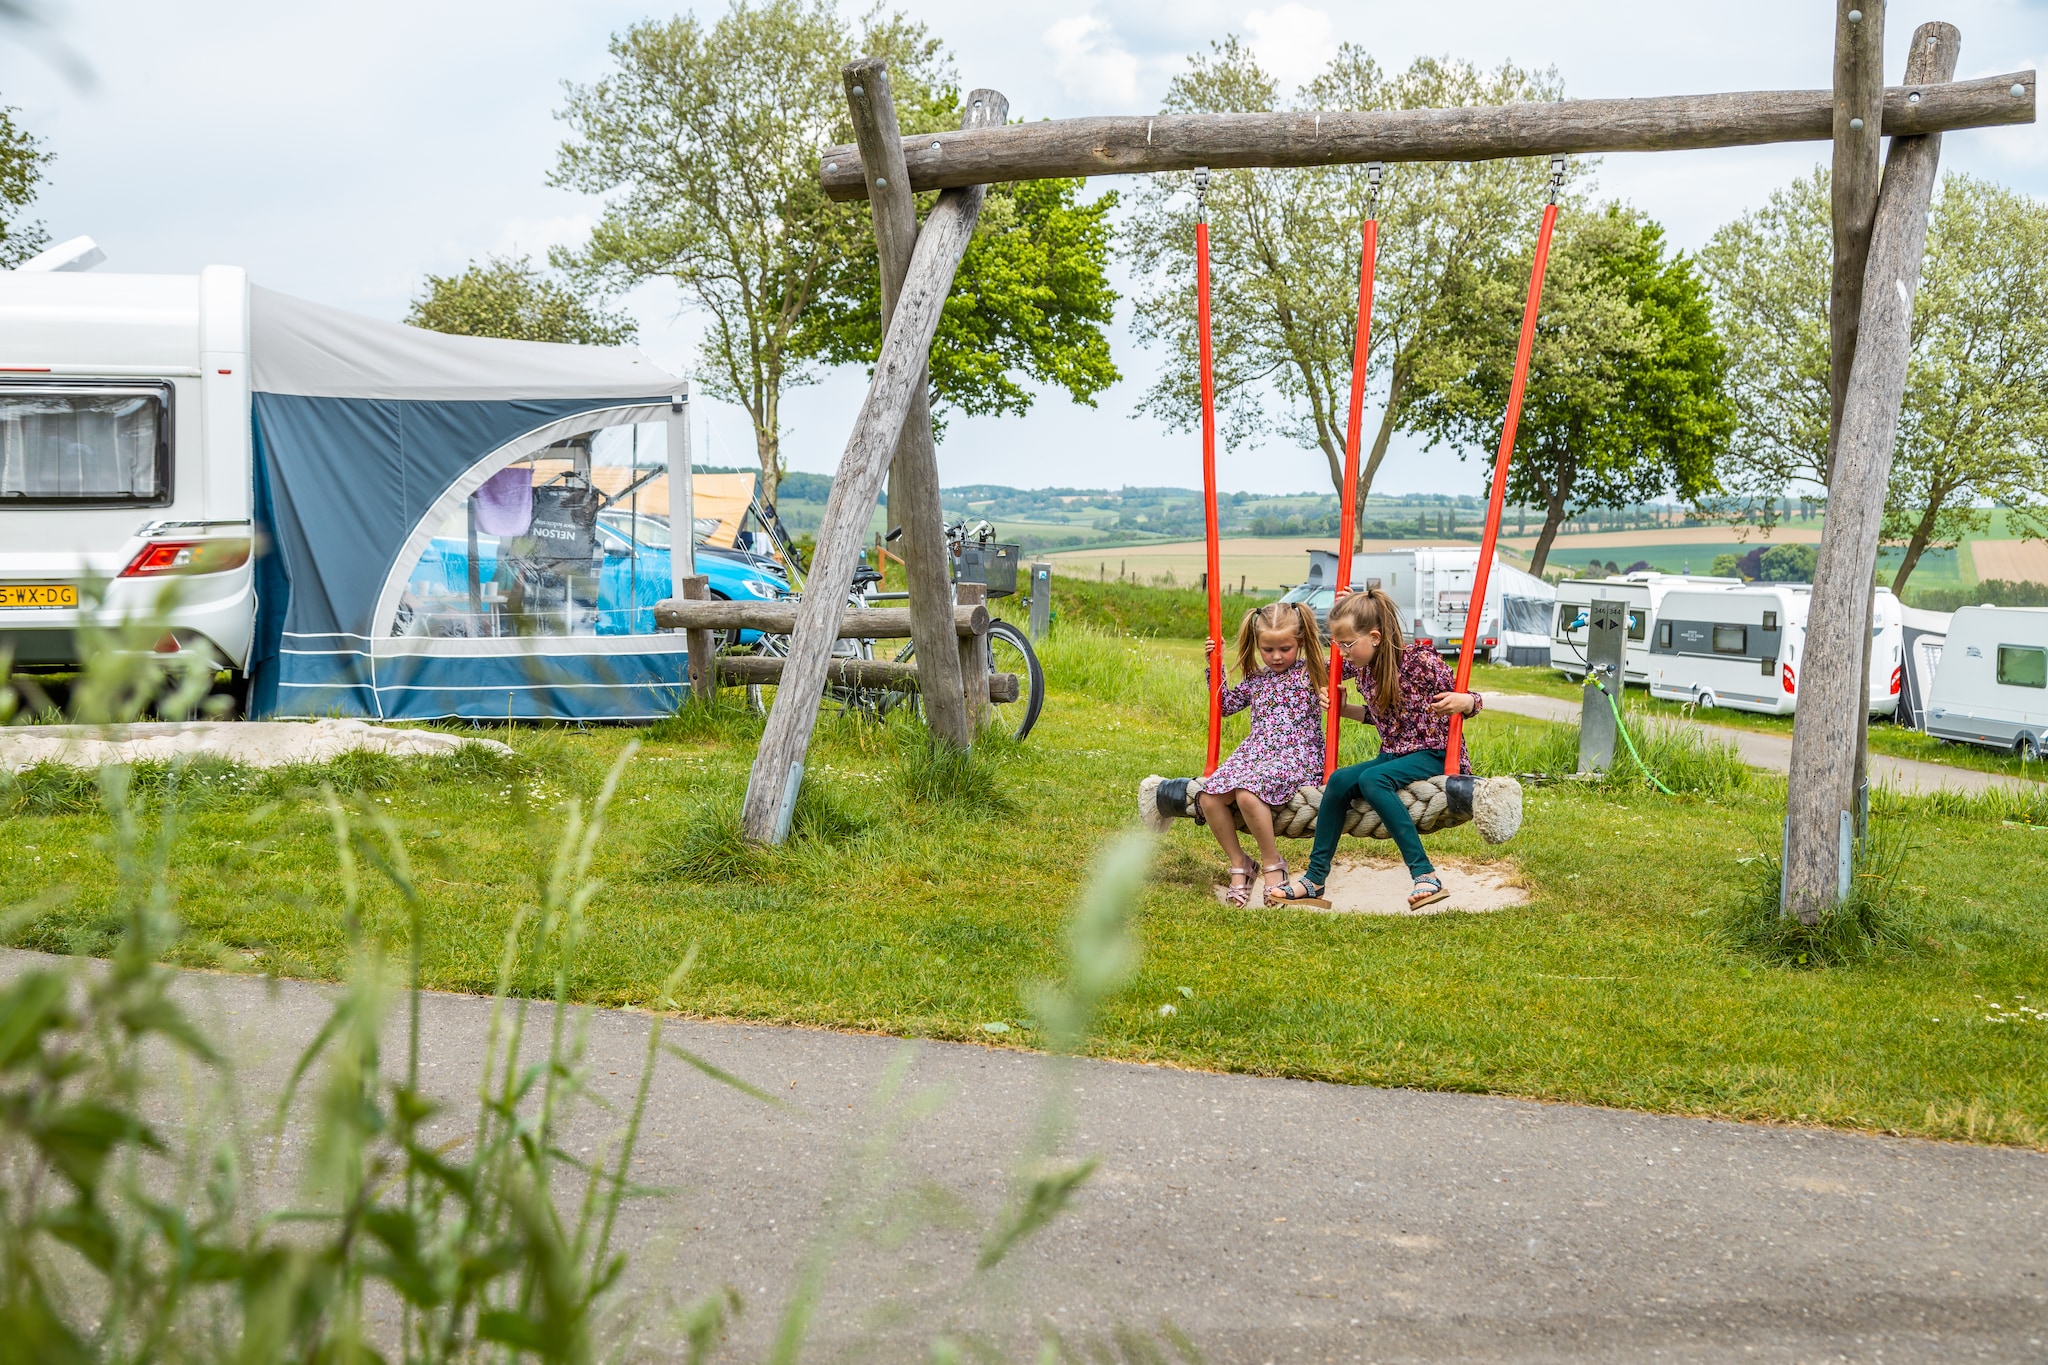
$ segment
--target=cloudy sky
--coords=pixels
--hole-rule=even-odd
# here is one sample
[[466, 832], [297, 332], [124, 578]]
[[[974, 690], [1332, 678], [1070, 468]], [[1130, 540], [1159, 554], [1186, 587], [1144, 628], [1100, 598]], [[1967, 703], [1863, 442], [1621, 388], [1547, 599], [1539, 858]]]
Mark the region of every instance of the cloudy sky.
[[[596, 206], [544, 183], [560, 137], [561, 82], [601, 76], [608, 34], [667, 9], [597, 0], [568, 4], [512, 0], [352, 0], [352, 4], [74, 0], [51, 10], [56, 35], [94, 71], [88, 86], [68, 81], [48, 54], [0, 32], [0, 96], [58, 156], [40, 211], [56, 238], [89, 232], [106, 248], [110, 271], [190, 272], [211, 261], [244, 265], [261, 284], [395, 320], [426, 273], [455, 271], [473, 257], [579, 240]], [[1306, 80], [1341, 40], [1363, 43], [1389, 68], [1424, 54], [1557, 67], [1571, 97], [1596, 97], [1827, 85], [1834, 7], [1819, 0], [1720, 0], [1715, 5], [1563, 0], [1540, 6], [1480, 0], [1452, 4], [1046, 0], [1021, 10], [903, 0], [954, 52], [963, 83], [1003, 89], [1020, 118], [1151, 111], [1187, 54], [1230, 32], [1243, 35], [1283, 80]], [[955, 420], [941, 454], [944, 481], [1041, 485], [1196, 484], [1196, 440], [1131, 413], [1156, 359], [1132, 342], [1120, 314], [1115, 355], [1127, 378], [1091, 410], [1046, 397], [1025, 420]], [[1817, 161], [1817, 145], [1605, 158], [1598, 189], [1649, 211], [1687, 249]], [[1962, 29], [1961, 77], [2048, 65], [2048, 0], [1903, 0], [1887, 12], [1887, 70], [1896, 81], [1912, 28], [1937, 17]], [[830, 471], [863, 389], [851, 370], [789, 396], [784, 444], [794, 468]], [[1951, 135], [1943, 162], [2048, 199], [2048, 125]], [[1225, 453], [1224, 486], [1277, 493], [1324, 485], [1320, 455], [1278, 444]], [[631, 298], [648, 351], [675, 370], [690, 367], [697, 327], [668, 286], [648, 286]], [[1380, 480], [1385, 491], [1478, 492], [1478, 466], [1397, 445]], [[713, 408], [705, 462], [750, 463], [753, 438], [742, 410]]]

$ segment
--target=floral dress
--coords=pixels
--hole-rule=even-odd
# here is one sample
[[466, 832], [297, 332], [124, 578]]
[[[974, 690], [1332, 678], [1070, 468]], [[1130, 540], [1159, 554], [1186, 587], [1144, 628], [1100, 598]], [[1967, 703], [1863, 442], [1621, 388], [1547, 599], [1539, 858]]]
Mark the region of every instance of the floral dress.
[[1321, 785], [1325, 734], [1323, 705], [1304, 661], [1299, 661], [1281, 673], [1261, 671], [1222, 691], [1222, 709], [1225, 716], [1250, 708], [1250, 734], [1212, 774], [1201, 780], [1201, 791], [1222, 794], [1238, 790], [1249, 791], [1268, 806], [1284, 806], [1302, 786]]
[[[1447, 748], [1450, 717], [1429, 710], [1431, 701], [1439, 693], [1455, 690], [1455, 676], [1432, 645], [1416, 641], [1405, 646], [1397, 671], [1400, 710], [1383, 718], [1377, 713], [1376, 687], [1369, 673], [1346, 661], [1343, 675], [1357, 688], [1367, 721], [1380, 732], [1380, 754], [1391, 756]], [[1469, 745], [1461, 750], [1461, 772], [1471, 774]], [[1484, 702], [1475, 692], [1472, 715], [1478, 714]]]

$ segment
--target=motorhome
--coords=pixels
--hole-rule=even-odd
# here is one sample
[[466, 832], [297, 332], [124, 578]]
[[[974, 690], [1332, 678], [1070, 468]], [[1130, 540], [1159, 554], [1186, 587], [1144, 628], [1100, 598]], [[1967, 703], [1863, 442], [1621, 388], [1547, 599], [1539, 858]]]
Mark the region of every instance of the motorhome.
[[1927, 733], [1941, 739], [2005, 750], [2032, 759], [2048, 754], [2048, 609], [1981, 606], [1958, 609], [1952, 616], [1929, 697], [1924, 726]]
[[[1367, 552], [1352, 557], [1352, 587], [1361, 588], [1375, 582], [1401, 606], [1404, 626], [1413, 638], [1434, 644], [1444, 656], [1455, 656], [1461, 648], [1480, 553], [1476, 546], [1449, 546]], [[1554, 591], [1549, 584], [1508, 564], [1495, 555], [1474, 658], [1513, 664], [1547, 663], [1548, 630]], [[1309, 577], [1282, 599], [1310, 603], [1320, 622], [1326, 622], [1337, 574], [1337, 555], [1332, 550], [1309, 550]]]
[[1574, 679], [1585, 676], [1588, 668], [1587, 651], [1591, 608], [1593, 601], [1618, 601], [1627, 604], [1628, 623], [1624, 673], [1625, 684], [1648, 685], [1650, 629], [1665, 594], [1681, 588], [1738, 586], [1741, 579], [1645, 572], [1596, 579], [1564, 580], [1557, 585], [1554, 627], [1550, 636], [1549, 665]]
[[656, 629], [649, 606], [696, 570], [691, 538], [663, 546], [669, 516], [693, 526], [687, 442], [688, 386], [633, 349], [448, 336], [364, 317], [252, 286], [240, 268], [210, 265], [195, 276], [87, 273], [98, 251], [0, 272], [0, 650], [22, 668], [66, 669], [82, 663], [90, 624], [147, 623], [148, 647], [238, 675], [253, 715], [633, 719], [669, 714], [687, 686], [684, 634]]
[[[1696, 705], [1784, 715], [1795, 711], [1811, 601], [1811, 585], [1758, 583], [1732, 587], [1670, 590], [1664, 595], [1651, 633], [1649, 689], [1653, 697]], [[1879, 588], [1875, 597], [1871, 647], [1872, 715], [1890, 715], [1897, 709], [1903, 677], [1903, 607], [1888, 589]]]

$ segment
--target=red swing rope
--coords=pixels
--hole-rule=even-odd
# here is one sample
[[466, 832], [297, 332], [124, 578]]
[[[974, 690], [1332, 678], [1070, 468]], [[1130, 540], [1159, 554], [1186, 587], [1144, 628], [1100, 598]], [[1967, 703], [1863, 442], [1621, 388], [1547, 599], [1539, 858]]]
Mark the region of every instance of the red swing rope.
[[[1367, 164], [1369, 217], [1362, 224], [1362, 249], [1357, 320], [1355, 328], [1354, 361], [1350, 388], [1337, 569], [1332, 591], [1350, 587], [1356, 526], [1363, 403], [1365, 394], [1377, 242], [1377, 202], [1382, 172], [1381, 163]], [[1343, 659], [1332, 643], [1329, 665], [1324, 781], [1327, 786], [1337, 766], [1343, 685]]]
[[[1543, 284], [1552, 237], [1558, 213], [1557, 198], [1561, 188], [1565, 165], [1563, 156], [1552, 157], [1550, 197], [1541, 220], [1500, 445], [1493, 472], [1488, 511], [1455, 676], [1454, 691], [1467, 691], [1475, 646], [1482, 623], [1489, 577], [1496, 551], [1511, 458], [1528, 375]], [[1452, 715], [1446, 747], [1445, 774], [1454, 776], [1461, 768], [1463, 715]]]
[[1221, 757], [1222, 699], [1226, 669], [1222, 640], [1222, 612], [1216, 464], [1216, 429], [1210, 296], [1210, 256], [1206, 197], [1209, 175], [1206, 167], [1196, 169], [1197, 205], [1196, 239], [1198, 344], [1202, 417], [1202, 453], [1206, 546], [1206, 575], [1209, 646], [1209, 725], [1205, 776], [1215, 771]]

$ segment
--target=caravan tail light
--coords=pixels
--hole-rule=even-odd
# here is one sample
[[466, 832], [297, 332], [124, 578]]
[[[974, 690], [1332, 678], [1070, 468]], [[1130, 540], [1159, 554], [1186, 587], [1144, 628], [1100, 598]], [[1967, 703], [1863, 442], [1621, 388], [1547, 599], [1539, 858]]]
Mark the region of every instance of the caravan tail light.
[[1892, 695], [1898, 695], [1902, 692], [1903, 672], [1902, 667], [1895, 667], [1892, 673], [1889, 690]]
[[1490, 637], [1483, 640], [1483, 645], [1489, 648], [1496, 647], [1498, 642], [1496, 638]]
[[1787, 694], [1794, 694], [1796, 684], [1795, 673], [1792, 667], [1788, 664], [1783, 666], [1781, 676], [1783, 691]]
[[251, 542], [246, 538], [214, 538], [205, 540], [157, 541], [145, 545], [121, 572], [121, 578], [154, 577], [175, 574], [216, 573], [240, 568], [249, 561]]

